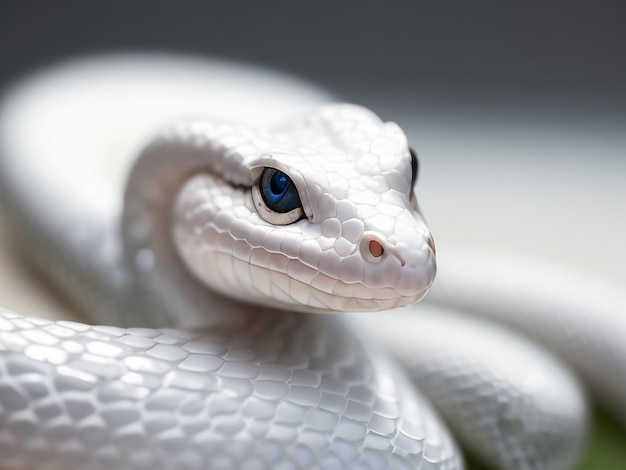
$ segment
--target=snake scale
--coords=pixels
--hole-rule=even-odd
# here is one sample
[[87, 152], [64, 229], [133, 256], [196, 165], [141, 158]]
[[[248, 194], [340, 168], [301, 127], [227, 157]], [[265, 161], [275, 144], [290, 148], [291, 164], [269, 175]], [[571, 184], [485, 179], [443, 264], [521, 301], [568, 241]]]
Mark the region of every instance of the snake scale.
[[[440, 269], [441, 287], [433, 291], [432, 301], [488, 317], [481, 319], [429, 304], [386, 313], [375, 312], [409, 305], [424, 297], [435, 276], [435, 249], [413, 190], [418, 174], [418, 161], [401, 129], [359, 106], [329, 103], [328, 93], [274, 73], [227, 63], [144, 56], [122, 56], [79, 62], [48, 71], [16, 87], [5, 99], [0, 124], [2, 200], [29, 255], [96, 325], [48, 320], [3, 311], [0, 317], [0, 464], [7, 468], [281, 468], [463, 468], [463, 460], [451, 430], [465, 448], [496, 468], [573, 468], [584, 449], [588, 408], [581, 384], [561, 361], [508, 327], [513, 326], [560, 353], [597, 392], [624, 410], [624, 401], [614, 386], [626, 377], [618, 300], [603, 310], [606, 332], [582, 337], [589, 303], [583, 298], [559, 303], [546, 315], [541, 284], [555, 281], [542, 271], [523, 292], [537, 293], [531, 302], [508, 300], [520, 295], [519, 283], [497, 263], [498, 283], [473, 274], [474, 259], [461, 257]], [[566, 321], [574, 312], [581, 321]]]

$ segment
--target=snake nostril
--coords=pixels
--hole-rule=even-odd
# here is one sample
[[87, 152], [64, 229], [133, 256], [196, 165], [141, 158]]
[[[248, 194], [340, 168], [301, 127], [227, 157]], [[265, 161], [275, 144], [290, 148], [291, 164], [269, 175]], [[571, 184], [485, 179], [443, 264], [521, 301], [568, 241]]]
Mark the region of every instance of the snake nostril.
[[379, 242], [375, 240], [370, 240], [369, 243], [369, 250], [372, 255], [373, 256], [377, 258], [381, 256], [384, 252], [384, 249], [380, 242]]

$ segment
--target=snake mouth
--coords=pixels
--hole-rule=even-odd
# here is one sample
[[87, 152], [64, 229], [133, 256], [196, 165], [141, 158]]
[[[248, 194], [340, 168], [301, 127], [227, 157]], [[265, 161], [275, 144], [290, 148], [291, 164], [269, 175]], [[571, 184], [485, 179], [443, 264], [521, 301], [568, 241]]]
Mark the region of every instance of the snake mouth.
[[306, 283], [290, 277], [287, 274], [272, 272], [272, 285], [264, 289], [262, 284], [255, 284], [257, 293], [263, 294], [263, 298], [257, 298], [256, 301], [265, 305], [286, 310], [310, 313], [374, 312], [379, 311], [384, 311], [406, 306], [421, 300], [428, 291], [428, 287], [410, 295], [401, 295], [390, 287], [375, 290], [361, 283], [354, 283], [350, 284], [340, 281], [336, 281], [331, 289], [324, 285], [326, 277], [322, 273], [310, 282]]
[[416, 270], [421, 275], [412, 282], [408, 278], [401, 282], [391, 280], [372, 286], [361, 280], [350, 282], [334, 277], [306, 264], [301, 260], [288, 257], [280, 253], [272, 253], [270, 263], [265, 256], [263, 263], [253, 257], [237, 262], [249, 264], [253, 279], [252, 285], [259, 294], [267, 298], [263, 302], [279, 308], [303, 311], [329, 312], [382, 311], [409, 305], [422, 299], [430, 287], [433, 278], [427, 274], [431, 269]]

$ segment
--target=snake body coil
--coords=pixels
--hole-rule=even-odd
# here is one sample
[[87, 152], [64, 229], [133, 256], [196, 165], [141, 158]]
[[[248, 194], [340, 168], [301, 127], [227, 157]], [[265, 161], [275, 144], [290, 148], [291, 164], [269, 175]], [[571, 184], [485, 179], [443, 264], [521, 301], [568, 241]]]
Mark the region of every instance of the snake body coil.
[[[95, 322], [116, 325], [103, 327], [64, 321], [53, 322], [4, 312], [0, 317], [0, 447], [1, 464], [13, 468], [461, 468], [462, 460], [450, 433], [415, 386], [435, 404], [459, 438], [478, 455], [501, 468], [571, 468], [580, 456], [586, 429], [586, 402], [577, 381], [557, 360], [522, 337], [503, 328], [426, 306], [421, 312], [359, 314], [346, 318], [318, 313], [376, 311], [409, 305], [424, 297], [435, 275], [434, 247], [413, 190], [418, 165], [400, 128], [355, 105], [325, 104], [326, 94], [271, 74], [225, 64], [205, 66], [196, 63], [127, 57], [69, 66], [18, 88], [6, 101], [0, 124], [2, 151], [0, 182], [5, 203], [32, 256]], [[167, 127], [146, 147], [144, 142], [162, 124], [204, 107], [217, 119], [185, 119]], [[140, 144], [145, 147], [129, 172], [124, 199], [120, 182]], [[54, 106], [60, 98], [69, 111], [56, 121]], [[223, 82], [245, 73], [254, 78], [227, 86]], [[85, 152], [104, 155], [98, 170]], [[404, 372], [386, 357], [385, 349], [405, 368]], [[124, 163], [106, 162], [116, 151]], [[84, 123], [98, 114], [110, 120]], [[82, 147], [66, 142], [73, 134]]]

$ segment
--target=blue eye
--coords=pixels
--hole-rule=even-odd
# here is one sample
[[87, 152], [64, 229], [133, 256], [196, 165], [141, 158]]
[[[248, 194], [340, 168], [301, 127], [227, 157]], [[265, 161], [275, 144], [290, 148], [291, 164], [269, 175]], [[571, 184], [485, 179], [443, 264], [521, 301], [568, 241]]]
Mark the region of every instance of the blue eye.
[[284, 173], [279, 170], [272, 168], [265, 168], [261, 176], [260, 183], [260, 189], [263, 200], [269, 209], [278, 213], [286, 213], [302, 206], [297, 190], [291, 179]]

